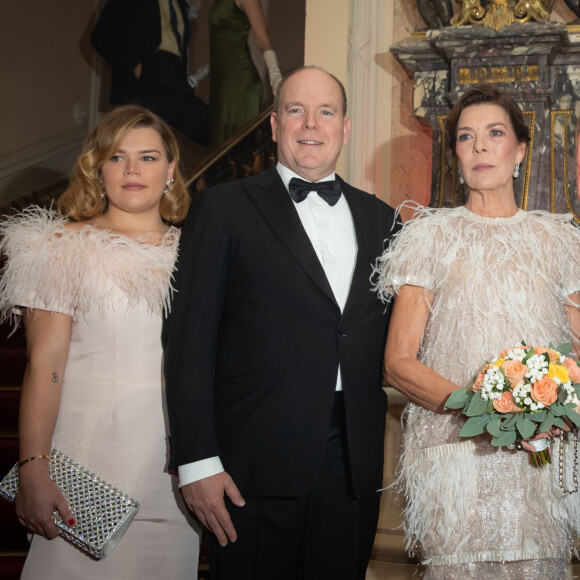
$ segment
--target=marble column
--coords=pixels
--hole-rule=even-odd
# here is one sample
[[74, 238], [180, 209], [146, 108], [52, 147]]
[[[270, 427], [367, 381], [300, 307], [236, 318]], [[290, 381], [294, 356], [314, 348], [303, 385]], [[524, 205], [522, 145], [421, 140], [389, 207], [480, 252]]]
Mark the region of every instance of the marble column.
[[368, 0], [364, 2], [349, 2], [348, 54], [347, 62], [348, 74], [347, 88], [349, 107], [348, 113], [352, 122], [349, 144], [345, 152], [345, 177], [348, 182], [387, 201], [389, 197], [388, 184], [390, 173], [390, 156], [389, 137], [391, 133], [391, 116], [389, 96], [392, 90], [392, 76], [377, 63], [378, 57], [392, 41], [392, 29], [388, 25], [392, 17], [393, 7], [391, 0]]

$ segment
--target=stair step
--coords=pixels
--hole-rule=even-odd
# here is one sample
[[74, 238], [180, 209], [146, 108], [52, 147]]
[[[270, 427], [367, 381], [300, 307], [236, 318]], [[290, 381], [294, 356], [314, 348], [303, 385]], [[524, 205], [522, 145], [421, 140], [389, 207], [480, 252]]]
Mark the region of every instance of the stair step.
[[24, 329], [22, 324], [15, 332], [9, 323], [5, 322], [0, 325], [0, 348], [10, 347], [11, 348], [26, 348], [25, 334]]
[[0, 580], [19, 580], [25, 560], [25, 554], [0, 553]]
[[11, 438], [3, 437], [0, 440], [0, 477], [3, 477], [12, 467], [18, 459], [18, 439], [15, 437]]
[[27, 361], [26, 350], [22, 348], [10, 348], [6, 347], [0, 349], [0, 367], [3, 371], [0, 375], [0, 385], [5, 386], [21, 385]]
[[0, 389], [0, 432], [3, 433], [9, 432], [16, 433], [18, 428], [18, 413], [20, 397], [20, 388], [11, 387], [11, 388]]
[[[13, 504], [0, 498], [0, 580], [18, 579], [24, 562], [25, 555], [28, 549], [28, 542], [25, 529], [18, 523]], [[18, 459], [18, 438], [14, 437], [0, 437], [0, 479], [6, 474]]]
[[[0, 499], [0, 546], [2, 546], [2, 553], [14, 553], [25, 554], [28, 549], [28, 541], [25, 528], [18, 522], [13, 504], [3, 499]], [[0, 579], [3, 578], [0, 572]]]

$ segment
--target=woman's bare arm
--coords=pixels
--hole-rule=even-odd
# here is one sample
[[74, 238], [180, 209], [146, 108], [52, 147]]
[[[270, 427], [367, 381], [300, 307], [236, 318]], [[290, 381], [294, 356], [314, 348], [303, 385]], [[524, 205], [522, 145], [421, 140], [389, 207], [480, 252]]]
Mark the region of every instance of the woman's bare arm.
[[432, 300], [432, 294], [417, 286], [406, 285], [401, 288], [400, 293], [395, 297], [385, 352], [385, 363], [386, 379], [390, 385], [405, 395], [414, 402], [430, 410], [442, 412], [444, 404], [451, 392], [459, 387], [422, 363], [417, 358], [429, 313], [429, 306]]

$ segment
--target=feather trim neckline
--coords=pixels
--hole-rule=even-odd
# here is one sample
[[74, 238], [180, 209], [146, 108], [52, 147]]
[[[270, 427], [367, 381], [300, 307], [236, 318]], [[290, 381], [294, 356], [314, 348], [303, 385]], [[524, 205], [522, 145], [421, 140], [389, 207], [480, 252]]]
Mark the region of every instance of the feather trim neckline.
[[180, 232], [171, 226], [158, 245], [149, 243], [142, 238], [131, 238], [88, 224], [77, 230], [65, 228], [67, 221], [53, 211], [32, 207], [0, 223], [0, 252], [6, 256], [6, 262], [0, 281], [0, 319], [9, 317], [15, 305], [52, 310], [74, 315], [96, 310], [103, 312], [114, 306], [115, 299], [110, 292], [110, 283], [116, 285], [126, 297], [127, 308], [131, 309], [139, 303], [145, 303], [149, 311], [155, 313], [168, 312], [172, 290], [171, 283]]
[[464, 206], [459, 206], [458, 209], [460, 214], [470, 220], [483, 224], [507, 225], [513, 223], [518, 223], [526, 218], [526, 212], [520, 208], [513, 216], [507, 217], [492, 217], [482, 216], [473, 212]]

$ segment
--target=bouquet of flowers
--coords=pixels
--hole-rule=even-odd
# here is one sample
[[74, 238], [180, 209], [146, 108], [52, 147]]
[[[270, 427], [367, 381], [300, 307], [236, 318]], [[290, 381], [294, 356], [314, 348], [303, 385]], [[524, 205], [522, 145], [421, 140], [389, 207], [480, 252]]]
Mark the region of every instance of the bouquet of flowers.
[[[471, 437], [487, 432], [492, 436], [491, 445], [496, 446], [511, 446], [542, 432], [547, 432], [553, 427], [562, 427], [565, 422], [571, 427], [580, 427], [580, 414], [575, 410], [580, 403], [580, 369], [577, 362], [569, 356], [572, 348], [571, 342], [556, 347], [528, 346], [523, 343], [519, 346], [505, 348], [474, 377], [472, 387], [455, 390], [449, 397], [444, 408], [458, 410], [468, 418], [460, 432], [461, 437]], [[536, 467], [551, 462], [547, 440], [537, 441], [536, 452], [530, 453], [530, 463]]]

